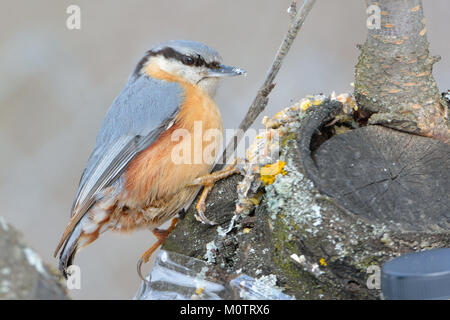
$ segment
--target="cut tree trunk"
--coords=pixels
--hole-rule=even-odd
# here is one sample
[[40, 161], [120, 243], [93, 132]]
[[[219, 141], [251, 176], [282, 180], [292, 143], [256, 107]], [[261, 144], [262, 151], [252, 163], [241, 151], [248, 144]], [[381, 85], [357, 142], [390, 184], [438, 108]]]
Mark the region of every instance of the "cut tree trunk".
[[225, 284], [242, 272], [257, 279], [264, 276], [275, 277], [277, 286], [285, 293], [299, 299], [380, 299], [380, 290], [370, 286], [371, 266], [380, 267], [389, 260], [404, 253], [450, 246], [450, 215], [448, 191], [450, 187], [450, 146], [438, 140], [400, 132], [380, 126], [367, 126], [329, 137], [334, 128], [329, 125], [342, 111], [341, 103], [329, 101], [320, 106], [310, 108], [306, 117], [298, 116], [298, 128], [283, 142], [282, 159], [285, 163], [284, 174], [278, 174], [274, 182], [264, 187], [264, 195], [258, 207], [240, 220], [230, 233], [223, 234], [235, 212], [237, 198], [236, 187], [242, 176], [235, 176], [220, 182], [213, 189], [208, 200], [206, 215], [219, 223], [219, 227], [200, 224], [194, 217], [195, 209], [193, 205], [163, 246], [163, 249], [209, 262], [208, 280]]

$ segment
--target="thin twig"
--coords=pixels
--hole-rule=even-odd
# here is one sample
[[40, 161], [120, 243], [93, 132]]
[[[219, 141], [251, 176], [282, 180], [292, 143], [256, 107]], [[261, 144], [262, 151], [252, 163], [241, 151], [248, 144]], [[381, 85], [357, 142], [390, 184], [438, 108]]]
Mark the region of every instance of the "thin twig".
[[282, 63], [298, 33], [305, 20], [312, 8], [316, 0], [305, 0], [301, 9], [296, 13], [296, 1], [294, 0], [288, 11], [291, 21], [288, 31], [285, 36], [281, 45], [278, 50], [270, 68], [267, 73], [263, 84], [258, 91], [246, 115], [242, 121], [236, 133], [227, 146], [222, 156], [222, 160], [221, 164], [226, 164], [230, 157], [235, 151], [245, 132], [253, 123], [259, 115], [265, 108], [268, 102], [268, 96], [274, 87], [275, 85], [273, 82], [280, 69]]
[[297, 5], [296, 0], [293, 0], [293, 1], [287, 11], [290, 16], [291, 20], [290, 21], [291, 25], [295, 20], [296, 15], [297, 17]]

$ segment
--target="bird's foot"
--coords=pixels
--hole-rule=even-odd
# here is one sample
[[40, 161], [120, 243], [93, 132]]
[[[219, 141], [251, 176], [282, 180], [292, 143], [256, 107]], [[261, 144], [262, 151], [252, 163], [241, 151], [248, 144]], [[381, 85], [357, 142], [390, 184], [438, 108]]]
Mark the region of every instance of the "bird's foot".
[[157, 242], [144, 253], [142, 255], [137, 264], [137, 270], [140, 277], [143, 281], [147, 281], [143, 275], [141, 269], [143, 264], [148, 262], [149, 259], [152, 255], [165, 241], [170, 234], [174, 229], [179, 220], [178, 218], [173, 218], [170, 227], [167, 229], [163, 230], [156, 228], [152, 231], [152, 232], [158, 240], [157, 241]]
[[216, 225], [216, 222], [210, 220], [205, 216], [206, 206], [206, 200], [209, 193], [214, 186], [215, 182], [228, 177], [235, 174], [239, 172], [238, 168], [236, 167], [237, 161], [237, 157], [233, 162], [222, 170], [214, 172], [197, 178], [192, 182], [191, 186], [203, 186], [204, 188], [201, 195], [199, 201], [197, 202], [196, 209], [199, 215], [195, 215], [196, 219], [202, 223], [212, 225]]

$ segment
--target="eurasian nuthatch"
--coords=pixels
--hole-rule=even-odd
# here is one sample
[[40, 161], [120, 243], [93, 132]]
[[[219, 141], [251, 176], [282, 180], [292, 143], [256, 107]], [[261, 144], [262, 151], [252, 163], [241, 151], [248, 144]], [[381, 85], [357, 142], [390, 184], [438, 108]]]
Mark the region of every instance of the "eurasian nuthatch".
[[[72, 264], [76, 252], [97, 239], [100, 234], [108, 230], [126, 232], [146, 228], [151, 229], [159, 241], [142, 256], [145, 261], [165, 239], [176, 223], [175, 216], [192, 202], [200, 187], [193, 182], [211, 171], [213, 163], [176, 164], [171, 158], [172, 151], [178, 142], [171, 140], [172, 133], [179, 128], [192, 132], [196, 121], [201, 122], [204, 130], [215, 129], [222, 131], [222, 119], [218, 108], [213, 99], [217, 88], [219, 78], [244, 74], [242, 69], [223, 65], [221, 56], [214, 50], [199, 42], [179, 40], [162, 43], [148, 51], [137, 65], [125, 87], [114, 101], [106, 115], [98, 134], [95, 147], [82, 174], [77, 194], [72, 207], [70, 220], [55, 252], [55, 257], [61, 250], [59, 268], [66, 275], [67, 267]], [[173, 218], [172, 225], [167, 231], [157, 229], [161, 224]], [[221, 146], [216, 144], [216, 154]]]

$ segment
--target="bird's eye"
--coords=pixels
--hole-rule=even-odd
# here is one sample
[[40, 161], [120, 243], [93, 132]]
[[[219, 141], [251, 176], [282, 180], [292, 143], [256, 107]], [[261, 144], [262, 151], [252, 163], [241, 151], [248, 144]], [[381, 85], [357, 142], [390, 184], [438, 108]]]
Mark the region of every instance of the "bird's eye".
[[193, 65], [195, 61], [194, 60], [192, 57], [188, 56], [183, 56], [183, 61], [182, 59], [183, 64], [188, 65]]

